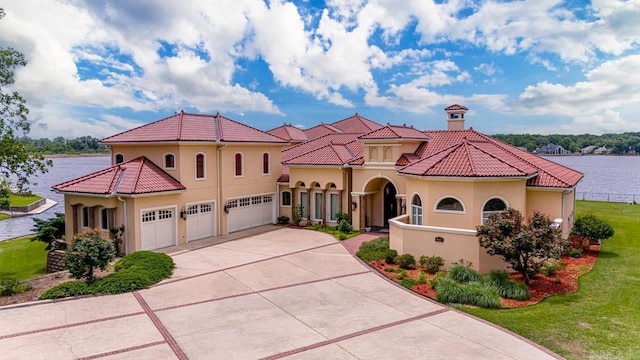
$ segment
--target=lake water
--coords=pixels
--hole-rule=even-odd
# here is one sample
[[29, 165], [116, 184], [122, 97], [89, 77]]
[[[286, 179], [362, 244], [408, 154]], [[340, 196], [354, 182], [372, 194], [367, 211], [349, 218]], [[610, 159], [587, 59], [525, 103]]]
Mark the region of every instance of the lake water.
[[46, 198], [56, 201], [58, 204], [42, 213], [37, 215], [11, 218], [6, 220], [0, 221], [0, 241], [30, 233], [31, 233], [34, 224], [33, 217], [47, 219], [55, 217], [55, 213], [64, 213], [64, 196], [51, 190], [52, 186], [96, 171], [110, 166], [110, 157], [108, 156], [84, 157], [53, 158], [53, 167], [49, 169], [49, 172], [34, 178], [31, 182], [38, 184], [29, 186], [33, 192]]
[[[636, 195], [636, 200], [640, 203], [640, 156], [554, 156], [547, 159], [572, 168], [585, 174], [584, 178], [577, 187], [578, 199], [584, 198], [598, 200], [607, 200], [607, 194], [628, 194], [623, 197], [611, 198], [610, 201], [628, 201], [626, 197]], [[79, 157], [53, 158], [54, 165], [47, 173], [36, 178], [37, 185], [31, 187], [33, 191], [42, 196], [58, 202], [59, 204], [34, 217], [46, 219], [54, 217], [56, 212], [64, 212], [63, 195], [51, 191], [52, 186], [110, 166], [110, 156], [100, 156], [98, 157]], [[30, 233], [34, 223], [31, 216], [27, 216], [0, 221], [0, 241]], [[598, 196], [592, 196], [588, 194], [595, 194]]]

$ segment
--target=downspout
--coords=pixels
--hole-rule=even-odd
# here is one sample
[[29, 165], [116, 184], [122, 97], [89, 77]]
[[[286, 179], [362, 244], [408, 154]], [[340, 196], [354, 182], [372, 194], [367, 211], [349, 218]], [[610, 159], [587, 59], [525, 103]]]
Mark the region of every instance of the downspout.
[[[122, 202], [124, 206], [123, 205], [124, 210], [123, 213], [124, 219], [123, 223], [127, 224], [127, 203], [120, 195], [116, 198], [121, 202]], [[124, 234], [125, 254], [129, 254], [128, 247], [128, 234], [129, 228], [127, 225], [125, 228]]]
[[216, 165], [217, 171], [217, 195], [218, 203], [217, 208], [218, 206], [217, 213], [216, 236], [221, 236], [221, 210], [225, 208], [222, 204], [222, 191], [221, 180], [222, 180], [220, 167], [221, 159], [221, 150], [227, 147], [228, 143], [223, 146], [218, 146], [217, 151]]

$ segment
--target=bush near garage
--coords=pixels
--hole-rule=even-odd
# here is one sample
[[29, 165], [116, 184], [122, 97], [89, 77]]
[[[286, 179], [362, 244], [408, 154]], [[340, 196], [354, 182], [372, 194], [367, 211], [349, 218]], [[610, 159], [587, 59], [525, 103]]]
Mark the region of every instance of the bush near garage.
[[47, 299], [52, 299], [91, 294], [115, 294], [134, 291], [147, 288], [156, 283], [171, 276], [175, 267], [175, 263], [171, 257], [165, 254], [146, 251], [138, 251], [125, 256], [114, 264], [114, 273], [99, 279], [89, 285], [79, 281], [66, 282], [56, 286], [48, 290], [40, 296], [40, 300]]

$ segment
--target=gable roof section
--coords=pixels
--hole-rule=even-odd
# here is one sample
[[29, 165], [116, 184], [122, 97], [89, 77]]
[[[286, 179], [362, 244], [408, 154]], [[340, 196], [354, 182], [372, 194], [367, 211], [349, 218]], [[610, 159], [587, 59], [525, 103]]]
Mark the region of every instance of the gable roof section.
[[59, 184], [52, 186], [55, 191], [66, 193], [72, 193], [102, 195], [131, 195], [177, 191], [187, 189], [181, 183], [156, 165], [144, 156], [142, 156], [84, 176]]
[[[478, 150], [495, 158], [513, 167], [526, 174], [538, 174], [531, 177], [527, 180], [527, 186], [544, 187], [570, 188], [576, 185], [582, 179], [583, 174], [571, 169], [512, 146], [471, 129], [455, 131], [425, 131], [431, 140], [420, 145], [414, 154], [421, 159], [425, 159], [462, 143], [468, 143]], [[489, 162], [483, 164], [480, 157], [469, 157], [479, 161], [480, 168], [492, 164]], [[419, 168], [413, 168], [409, 173], [419, 174]], [[457, 176], [452, 173], [448, 175], [443, 173], [438, 176]], [[411, 165], [399, 171], [403, 173]]]
[[361, 116], [357, 112], [353, 116], [337, 121], [330, 125], [334, 127], [345, 133], [358, 133], [362, 134], [365, 133], [382, 128], [382, 125], [367, 119]]
[[183, 111], [172, 116], [102, 139], [101, 143], [105, 144], [124, 143], [156, 142], [191, 141], [206, 142], [237, 143], [287, 143], [284, 139], [224, 117], [219, 114], [214, 115], [190, 114]]
[[388, 125], [381, 128], [372, 131], [359, 137], [359, 139], [367, 140], [384, 139], [406, 139], [424, 141], [428, 141], [429, 137], [423, 132], [413, 128], [405, 125], [401, 126], [395, 125]]
[[283, 162], [286, 165], [343, 165], [354, 159], [355, 155], [350, 151], [346, 145], [338, 145], [331, 143], [326, 145], [308, 152], [307, 152]]
[[327, 124], [322, 123], [311, 128], [304, 130], [305, 135], [310, 139], [314, 139], [330, 134], [337, 133], [341, 133], [343, 132], [339, 129]]
[[359, 133], [335, 133], [333, 134], [328, 134], [304, 143], [302, 143], [282, 151], [282, 159], [283, 163], [287, 161], [330, 144], [339, 145], [346, 145], [353, 142], [356, 142], [359, 135]]
[[283, 125], [267, 131], [267, 133], [289, 141], [296, 142], [304, 142], [310, 140], [303, 130], [289, 124], [283, 124]]

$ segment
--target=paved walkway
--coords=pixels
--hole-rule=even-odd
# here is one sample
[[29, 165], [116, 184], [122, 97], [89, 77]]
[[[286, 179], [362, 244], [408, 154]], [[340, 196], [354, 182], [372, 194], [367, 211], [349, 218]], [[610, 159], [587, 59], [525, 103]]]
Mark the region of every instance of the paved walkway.
[[278, 359], [551, 359], [559, 358], [546, 350], [501, 329], [414, 294], [386, 280], [351, 255], [340, 242], [323, 233], [291, 228], [278, 229], [197, 249], [174, 248], [172, 254], [177, 265], [173, 277], [149, 289], [127, 294], [38, 303], [25, 306], [0, 308], [0, 358], [21, 359]]

